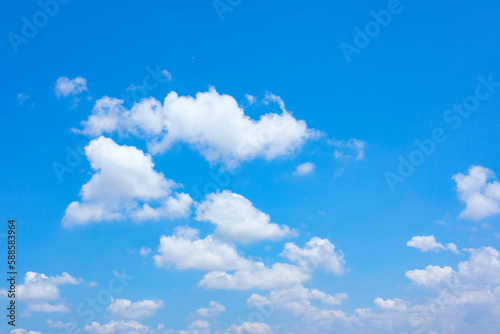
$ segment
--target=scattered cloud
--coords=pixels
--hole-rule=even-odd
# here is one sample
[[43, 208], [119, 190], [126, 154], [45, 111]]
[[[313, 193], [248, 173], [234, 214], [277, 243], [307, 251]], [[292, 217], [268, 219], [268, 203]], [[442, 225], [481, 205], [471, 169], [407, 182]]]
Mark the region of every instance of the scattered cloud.
[[18, 93], [17, 96], [18, 104], [21, 105], [22, 105], [26, 103], [31, 100], [31, 97], [28, 95], [24, 93]]
[[[84, 283], [83, 279], [77, 279], [65, 272], [59, 276], [48, 276], [42, 273], [39, 273], [28, 271], [25, 275], [23, 283], [17, 286], [17, 292], [16, 296], [21, 300], [26, 302], [27, 306], [24, 313], [27, 315], [34, 312], [47, 313], [61, 312], [66, 313], [70, 311], [69, 307], [61, 303], [53, 304], [48, 303], [47, 301], [56, 301], [61, 298], [59, 286], [62, 285], [78, 285]], [[7, 297], [7, 290], [4, 289], [0, 290], [0, 295]]]
[[54, 321], [49, 319], [48, 321], [47, 319], [47, 324], [52, 328], [65, 328], [70, 326], [74, 326], [74, 324], [70, 322], [65, 323], [59, 320], [60, 321]]
[[225, 271], [211, 271], [205, 275], [199, 285], [208, 289], [231, 289], [236, 290], [261, 289], [270, 290], [286, 288], [301, 284], [311, 279], [313, 273], [316, 269], [320, 269], [340, 275], [344, 272], [343, 266], [344, 262], [342, 251], [336, 252], [334, 246], [326, 239], [314, 237], [302, 249], [293, 243], [286, 243], [284, 249], [281, 255], [296, 264], [280, 263], [275, 263], [269, 267], [265, 266], [262, 262], [254, 262], [247, 268], [237, 270], [233, 273], [229, 273]]
[[163, 75], [165, 80], [170, 81], [173, 79], [172, 75], [168, 70], [164, 69], [162, 71], [161, 69], [161, 74]]
[[173, 265], [179, 269], [219, 270], [236, 270], [253, 266], [252, 262], [238, 255], [236, 248], [232, 245], [224, 243], [215, 239], [211, 236], [201, 239], [197, 237], [193, 238], [187, 238], [182, 233], [182, 229], [181, 234], [169, 236], [161, 236], [158, 251], [160, 253], [154, 256], [155, 264], [159, 267], [169, 267]]
[[214, 317], [225, 311], [226, 311], [226, 309], [223, 305], [216, 301], [210, 301], [209, 307], [207, 308], [201, 308], [196, 310], [196, 311], [200, 316], [207, 317]]
[[257, 100], [256, 97], [253, 96], [249, 94], [246, 94], [245, 97], [247, 99], [248, 103], [248, 105], [253, 105], [256, 101]]
[[242, 269], [232, 273], [228, 273], [224, 271], [211, 271], [205, 275], [199, 284], [199, 286], [209, 289], [249, 290], [250, 289], [262, 289], [269, 290], [292, 286], [308, 281], [311, 277], [311, 273], [300, 268], [294, 265], [283, 263], [275, 263], [270, 267], [266, 267], [262, 262], [258, 262], [250, 269]]
[[26, 310], [27, 313], [35, 312], [46, 313], [53, 313], [57, 312], [68, 313], [70, 310], [66, 305], [62, 304], [52, 305], [54, 304], [44, 303], [28, 303], [28, 306]]
[[137, 319], [154, 316], [156, 314], [156, 310], [163, 307], [163, 301], [146, 300], [134, 302], [126, 299], [115, 299], [113, 298], [110, 305], [106, 308], [113, 316], [131, 319]]
[[482, 247], [484, 248], [468, 250], [471, 254], [469, 260], [459, 263], [458, 268], [459, 268], [458, 275], [459, 280], [464, 284], [491, 285], [500, 285], [500, 255], [499, 251], [491, 247]]
[[140, 250], [139, 252], [141, 256], [146, 257], [150, 254], [152, 250], [150, 249], [152, 248], [147, 248], [143, 246]]
[[87, 80], [81, 77], [77, 77], [73, 79], [69, 79], [69, 78], [64, 76], [58, 78], [56, 82], [55, 89], [55, 94], [59, 97], [75, 96], [79, 94], [84, 91], [87, 91]]
[[231, 334], [269, 334], [273, 333], [273, 332], [270, 326], [266, 324], [254, 322], [255, 323], [249, 322], [244, 322], [243, 324], [239, 325], [240, 326], [234, 324], [232, 325], [226, 330], [222, 333]]
[[357, 309], [355, 313], [359, 324], [365, 328], [372, 328], [383, 329], [385, 333], [417, 332], [450, 333], [474, 333], [483, 331], [489, 332], [492, 324], [500, 325], [498, 318], [500, 301], [500, 253], [491, 246], [477, 249], [469, 249], [470, 255], [468, 260], [459, 263], [457, 272], [450, 267], [428, 266], [423, 270], [413, 270], [406, 272], [406, 276], [418, 287], [423, 287], [429, 292], [434, 292], [438, 296], [406, 300], [397, 298], [385, 300], [379, 297], [374, 300], [377, 308], [369, 309]]
[[456, 254], [459, 254], [457, 247], [454, 243], [449, 243], [445, 245], [438, 243], [433, 235], [429, 236], [414, 236], [411, 240], [407, 242], [407, 246], [416, 248], [424, 252], [432, 251], [437, 252], [441, 250], [448, 250]]
[[41, 332], [35, 331], [29, 331], [21, 328], [17, 328], [10, 331], [11, 334], [42, 334]]
[[[473, 166], [469, 168], [467, 175], [459, 173], [453, 176], [453, 180], [456, 182], [458, 195], [461, 201], [466, 203], [466, 208], [460, 213], [459, 218], [476, 220], [480, 220], [488, 216], [500, 213], [500, 182], [496, 181], [494, 172], [487, 168], [480, 166]], [[487, 180], [493, 180], [490, 182]]]
[[297, 166], [296, 171], [295, 169], [294, 175], [299, 175], [301, 176], [309, 174], [314, 172], [315, 168], [315, 166], [313, 163], [309, 162], [305, 162]]
[[450, 284], [452, 280], [455, 273], [452, 268], [448, 266], [443, 267], [428, 265], [425, 270], [411, 270], [406, 272], [406, 276], [416, 284], [424, 286], [432, 287], [443, 283]]
[[365, 154], [366, 144], [364, 141], [357, 139], [353, 138], [348, 140], [337, 140], [333, 139], [328, 141], [329, 144], [335, 147], [334, 155], [336, 159], [343, 160], [354, 160], [356, 161], [365, 159]]
[[17, 287], [18, 291], [18, 295], [20, 299], [29, 300], [56, 300], [60, 298], [60, 294], [59, 285], [77, 285], [83, 283], [83, 279], [77, 279], [65, 272], [59, 276], [46, 276], [45, 274], [28, 271], [25, 275], [23, 283]]
[[101, 325], [100, 323], [94, 321], [89, 325], [85, 325], [84, 330], [93, 334], [116, 334], [124, 333], [122, 334], [143, 333], [152, 333], [152, 328], [148, 326], [143, 325], [136, 321], [132, 320], [130, 321], [111, 321], [106, 324]]
[[311, 270], [320, 269], [339, 275], [344, 273], [344, 267], [345, 261], [343, 252], [340, 250], [336, 252], [335, 247], [329, 240], [316, 237], [314, 237], [302, 248], [290, 242], [285, 244], [284, 249], [281, 255], [303, 268], [307, 268]]
[[[337, 318], [345, 318], [345, 314], [341, 311], [332, 309], [328, 306], [334, 305], [338, 305], [349, 296], [344, 293], [340, 293], [333, 296], [320, 291], [316, 289], [310, 289], [306, 288], [301, 285], [297, 285], [289, 288], [271, 291], [266, 297], [258, 294], [252, 294], [247, 300], [247, 305], [255, 307], [260, 307], [267, 306], [273, 309], [283, 309], [291, 313], [295, 316], [302, 316], [311, 321], [320, 321], [324, 322], [329, 320], [333, 320]], [[321, 309], [312, 305], [312, 300], [319, 300], [325, 307]]]
[[[174, 187], [180, 187], [176, 183], [165, 178], [163, 174], [155, 171], [151, 156], [132, 146], [121, 146], [108, 138], [100, 137], [92, 141], [84, 149], [92, 169], [96, 172], [92, 175], [92, 179], [82, 186], [80, 193], [82, 200], [73, 202], [67, 207], [63, 221], [63, 226], [68, 227], [76, 225], [131, 218], [137, 221], [152, 220], [163, 218], [179, 218], [189, 214], [192, 200], [188, 194], [181, 193], [170, 196]], [[141, 207], [140, 202], [144, 203]]]
[[404, 300], [398, 298], [385, 300], [379, 297], [374, 300], [375, 304], [379, 307], [385, 310], [398, 311], [403, 311], [407, 310], [407, 305], [408, 303]]
[[214, 193], [207, 195], [206, 200], [198, 205], [196, 212], [196, 219], [200, 221], [208, 221], [216, 225], [214, 236], [216, 238], [243, 243], [248, 243], [263, 240], [274, 240], [288, 237], [295, 236], [296, 232], [291, 230], [288, 226], [284, 225], [280, 226], [270, 222], [270, 216], [255, 208], [249, 200], [242, 196], [226, 190], [220, 193]]

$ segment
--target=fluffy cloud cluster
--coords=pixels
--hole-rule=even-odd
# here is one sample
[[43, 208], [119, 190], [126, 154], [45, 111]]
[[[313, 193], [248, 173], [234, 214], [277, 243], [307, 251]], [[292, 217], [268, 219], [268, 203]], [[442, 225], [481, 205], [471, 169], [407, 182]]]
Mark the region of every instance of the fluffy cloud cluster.
[[310, 279], [312, 273], [290, 264], [284, 263], [275, 263], [270, 267], [266, 267], [262, 262], [256, 262], [251, 269], [242, 269], [232, 273], [228, 273], [225, 271], [211, 271], [204, 276], [199, 285], [207, 289], [226, 289], [237, 290], [264, 289], [268, 290], [291, 286], [302, 283]]
[[65, 272], [59, 276], [46, 276], [45, 274], [28, 271], [25, 275], [23, 284], [19, 285], [18, 288], [19, 298], [23, 299], [38, 300], [55, 300], [60, 298], [60, 291], [58, 287], [60, 285], [68, 285], [66, 284], [75, 285], [80, 284], [84, 281], [81, 279], [77, 279]]
[[[91, 324], [85, 325], [84, 330], [89, 333], [96, 334], [175, 334], [244, 334], [272, 334], [273, 332], [270, 326], [264, 323], [256, 322], [244, 322], [239, 325], [234, 324], [225, 329], [213, 331], [210, 330], [210, 322], [203, 320], [196, 320], [192, 322], [187, 326], [187, 330], [179, 330], [165, 329], [164, 324], [159, 324], [156, 328], [142, 324], [134, 320], [128, 321], [118, 321], [112, 320], [105, 324], [93, 321]], [[41, 334], [37, 332], [28, 332], [23, 330], [23, 331], [15, 334]]]
[[[172, 188], [179, 186], [174, 182], [165, 178], [163, 174], [155, 171], [151, 156], [134, 147], [119, 145], [109, 138], [101, 137], [92, 141], [85, 148], [85, 152], [92, 168], [95, 172], [90, 180], [81, 189], [80, 194], [82, 198], [80, 202], [72, 202], [66, 210], [63, 220], [63, 225], [67, 227], [97, 222], [130, 218], [141, 221], [141, 220], [165, 218], [175, 218], [184, 216], [189, 213], [192, 202], [191, 196], [182, 193], [171, 196]], [[142, 206], [138, 202], [145, 202]]]
[[163, 301], [146, 300], [134, 302], [126, 299], [112, 299], [111, 304], [105, 309], [108, 311], [114, 316], [116, 316], [131, 319], [137, 319], [141, 318], [154, 316], [156, 314], [156, 310], [163, 307]]
[[303, 268], [308, 268], [313, 270], [317, 268], [324, 269], [324, 270], [338, 275], [343, 274], [344, 270], [344, 264], [345, 264], [343, 252], [335, 250], [335, 246], [326, 239], [322, 239], [314, 236], [310, 241], [307, 242], [304, 248], [299, 247], [293, 243], [286, 243], [283, 251], [281, 255]]
[[176, 235], [161, 237], [158, 249], [159, 254], [155, 255], [154, 258], [156, 265], [160, 267], [168, 267], [172, 265], [179, 269], [219, 270], [234, 270], [248, 268], [253, 266], [252, 262], [240, 256], [237, 251], [234, 245], [224, 243], [210, 236], [203, 239], [197, 238], [188, 238], [177, 233]]
[[415, 283], [423, 286], [434, 287], [441, 284], [451, 284], [455, 273], [452, 268], [448, 266], [443, 267], [428, 265], [425, 270], [412, 270], [406, 272], [406, 276]]
[[281, 226], [270, 222], [270, 216], [255, 208], [249, 200], [242, 196], [226, 190], [220, 193], [207, 195], [207, 199], [197, 207], [196, 214], [196, 219], [200, 221], [208, 221], [216, 225], [214, 236], [220, 239], [245, 243], [262, 240], [273, 240], [296, 235], [288, 226]]
[[98, 334], [133, 333], [153, 333], [154, 331], [151, 327], [143, 325], [137, 321], [131, 320], [133, 321], [111, 321], [106, 324], [101, 324], [95, 321], [88, 325], [85, 325], [84, 330], [87, 332], [94, 334]]
[[179, 269], [195, 269], [208, 271], [198, 285], [208, 289], [227, 289], [244, 290], [256, 288], [268, 290], [294, 286], [309, 280], [316, 269], [320, 269], [337, 274], [342, 274], [344, 262], [343, 253], [335, 248], [327, 239], [313, 238], [302, 248], [293, 243], [287, 243], [281, 255], [293, 263], [277, 263], [267, 266], [260, 262], [248, 259], [238, 253], [234, 242], [245, 243], [267, 239], [271, 240], [295, 234], [290, 228], [271, 223], [269, 216], [255, 208], [250, 201], [242, 196], [228, 191], [208, 195], [205, 201], [197, 205], [196, 220], [212, 222], [216, 226], [214, 234], [200, 239], [198, 230], [187, 227], [178, 227], [173, 235], [161, 237], [158, 252], [154, 257], [155, 264], [159, 267], [175, 267]]
[[[45, 313], [64, 312], [69, 312], [70, 310], [67, 306], [61, 303], [55, 304], [48, 303], [60, 300], [60, 285], [77, 285], [83, 283], [83, 279], [77, 279], [65, 272], [59, 276], [48, 276], [42, 273], [39, 273], [28, 271], [25, 275], [23, 283], [17, 286], [17, 297], [22, 300], [28, 303], [26, 310], [26, 313], [37, 312]], [[4, 295], [7, 296], [7, 290], [3, 289], [0, 291], [0, 295]]]
[[374, 300], [375, 304], [382, 309], [386, 310], [395, 311], [406, 311], [407, 309], [407, 305], [408, 303], [404, 300], [398, 298], [385, 300], [379, 297]]
[[318, 132], [307, 127], [305, 121], [295, 119], [290, 112], [286, 110], [283, 101], [277, 96], [270, 94], [266, 96], [265, 102], [276, 102], [280, 106], [281, 114], [269, 113], [262, 115], [258, 121], [251, 119], [231, 96], [218, 93], [213, 87], [207, 92], [198, 92], [195, 97], [181, 96], [174, 92], [169, 93], [162, 104], [153, 98], [145, 99], [136, 104], [129, 110], [123, 107], [123, 100], [105, 97], [97, 101], [89, 118], [82, 123], [84, 129], [75, 131], [95, 137], [105, 133], [130, 133], [145, 138], [149, 141], [149, 151], [154, 154], [164, 152], [176, 143], [186, 143], [203, 155], [206, 160], [213, 164], [221, 164], [228, 168], [236, 168], [240, 163], [259, 157], [268, 160], [291, 154], [297, 150], [309, 139], [317, 136]]
[[345, 314], [341, 311], [328, 308], [321, 309], [312, 305], [311, 300], [319, 300], [322, 304], [329, 305], [337, 305], [347, 298], [347, 294], [340, 293], [333, 296], [320, 291], [316, 289], [310, 289], [306, 288], [301, 285], [298, 285], [288, 288], [271, 291], [266, 297], [258, 294], [253, 294], [247, 300], [248, 306], [258, 307], [267, 306], [272, 309], [282, 309], [291, 313], [295, 316], [301, 316], [308, 320], [315, 322], [330, 322], [336, 319], [346, 319]]
[[458, 254], [457, 246], [453, 243], [449, 243], [445, 245], [438, 243], [433, 235], [429, 236], [414, 236], [411, 240], [407, 242], [407, 246], [416, 248], [424, 252], [432, 251], [437, 252], [441, 250], [448, 250], [456, 254]]
[[210, 235], [202, 239], [198, 237], [198, 233], [189, 229], [186, 234], [186, 228], [180, 228], [173, 236], [161, 236], [158, 254], [153, 257], [158, 267], [167, 267], [174, 266], [179, 269], [196, 269], [209, 271], [198, 284], [206, 289], [225, 289], [244, 290], [256, 288], [261, 289], [277, 289], [297, 285], [309, 280], [314, 270], [320, 269], [337, 274], [342, 274], [344, 261], [342, 252], [335, 251], [335, 247], [326, 239], [312, 238], [303, 249], [292, 243], [287, 243], [282, 255], [295, 264], [283, 263], [275, 263], [269, 267], [260, 262], [247, 259], [239, 255], [234, 245], [220, 241]]
[[405, 275], [418, 287], [422, 287], [437, 294], [437, 297], [423, 297], [413, 300], [405, 300], [397, 298], [385, 300], [381, 298], [375, 299], [376, 308], [368, 309], [356, 309], [356, 315], [359, 323], [367, 328], [373, 328], [373, 332], [368, 329], [367, 333], [375, 333], [379, 332], [390, 333], [412, 332], [419, 333], [468, 333], [489, 332], [500, 324], [498, 316], [500, 312], [500, 254], [496, 249], [488, 247], [468, 251], [470, 255], [468, 260], [459, 263], [457, 272], [450, 267], [429, 266], [421, 270], [409, 270]]
[[[459, 218], [463, 218], [475, 220], [480, 220], [488, 216], [500, 213], [500, 182], [495, 181], [495, 175], [493, 171], [487, 168], [480, 166], [473, 166], [469, 168], [467, 175], [459, 173], [453, 176], [453, 180], [456, 182], [458, 195], [461, 201], [465, 202], [466, 208], [460, 213]], [[490, 180], [494, 181], [488, 182]]]
[[467, 250], [471, 253], [468, 261], [458, 263], [458, 272], [448, 266], [442, 267], [429, 265], [425, 270], [412, 270], [407, 272], [406, 276], [412, 280], [416, 284], [431, 287], [437, 287], [443, 284], [449, 286], [451, 285], [456, 287], [470, 285], [500, 285], [500, 253], [495, 249], [491, 247], [486, 247], [475, 250]]

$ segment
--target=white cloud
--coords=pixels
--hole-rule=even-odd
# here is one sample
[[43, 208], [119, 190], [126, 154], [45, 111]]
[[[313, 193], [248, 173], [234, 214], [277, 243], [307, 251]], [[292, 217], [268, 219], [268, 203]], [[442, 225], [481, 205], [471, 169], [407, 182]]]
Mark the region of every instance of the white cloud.
[[456, 272], [449, 266], [442, 267], [429, 265], [425, 270], [412, 270], [405, 273], [407, 277], [417, 284], [430, 287], [438, 287], [443, 283], [450, 285], [492, 285], [500, 284], [500, 253], [495, 249], [491, 247], [485, 247], [478, 249], [472, 249], [468, 251], [471, 253], [469, 260], [458, 263], [458, 271]]
[[224, 333], [231, 334], [269, 334], [273, 333], [273, 332], [269, 325], [263, 323], [259, 323], [255, 322], [253, 323], [249, 322], [245, 322], [239, 326], [234, 324], [229, 327]]
[[320, 291], [317, 289], [309, 289], [300, 284], [289, 288], [271, 291], [267, 296], [263, 296], [256, 294], [252, 294], [250, 298], [246, 301], [249, 305], [254, 306], [270, 305], [271, 304], [284, 306], [288, 304], [294, 304], [300, 301], [319, 300], [324, 304], [333, 305], [337, 305], [347, 298], [347, 294], [340, 293], [333, 296]]
[[84, 329], [88, 332], [95, 334], [110, 334], [119, 333], [128, 334], [147, 333], [151, 333], [151, 327], [143, 325], [136, 321], [132, 320], [133, 321], [111, 321], [106, 324], [101, 325], [100, 323], [94, 321], [89, 325], [85, 325]]
[[284, 250], [281, 255], [298, 265], [283, 263], [275, 263], [269, 267], [265, 266], [262, 262], [252, 262], [245, 268], [237, 270], [233, 273], [229, 273], [225, 271], [211, 271], [205, 275], [199, 285], [208, 289], [232, 289], [236, 290], [261, 289], [272, 290], [295, 286], [311, 279], [313, 271], [319, 268], [332, 273], [339, 274], [343, 273], [343, 265], [344, 261], [342, 252], [335, 252], [335, 247], [326, 239], [322, 239], [315, 237], [308, 242], [304, 248], [301, 248], [292, 243], [287, 243]]
[[199, 285], [207, 289], [226, 289], [237, 290], [260, 289], [265, 289], [269, 290], [292, 286], [298, 284], [305, 282], [311, 278], [311, 273], [303, 270], [303, 269], [293, 265], [282, 263], [275, 263], [270, 268], [265, 266], [262, 262], [257, 262], [252, 269], [239, 270], [232, 274], [222, 271], [211, 271], [205, 275]]
[[[151, 156], [132, 146], [120, 146], [109, 138], [101, 137], [92, 141], [85, 148], [85, 152], [92, 168], [95, 172], [92, 177], [81, 189], [80, 194], [82, 198], [81, 202], [72, 202], [66, 210], [63, 220], [63, 225], [67, 227], [97, 222], [122, 219], [127, 217], [139, 220], [166, 218], [176, 218], [188, 215], [192, 201], [190, 196], [182, 193], [171, 196], [172, 188], [178, 186], [175, 182], [166, 179], [163, 174], [155, 171]], [[138, 201], [155, 203], [158, 208], [153, 208], [146, 202], [141, 208]]]
[[253, 96], [249, 94], [246, 94], [245, 97], [247, 99], [248, 103], [248, 105], [253, 105], [256, 101], [256, 97]]
[[143, 246], [140, 250], [139, 252], [141, 256], [146, 257], [150, 254], [152, 250], [150, 249], [152, 248], [147, 248]]
[[226, 309], [223, 305], [216, 301], [210, 301], [209, 307], [207, 308], [201, 308], [196, 310], [196, 312], [200, 315], [204, 317], [213, 317], [225, 311], [226, 311]]
[[77, 77], [73, 79], [69, 79], [68, 77], [59, 77], [56, 82], [55, 90], [55, 94], [59, 97], [63, 96], [64, 97], [70, 96], [70, 95], [74, 96], [84, 91], [87, 91], [87, 80], [81, 77]]
[[458, 275], [460, 281], [464, 283], [485, 284], [500, 284], [500, 253], [495, 249], [491, 247], [485, 247], [475, 250], [470, 250], [471, 254], [469, 260], [459, 263], [458, 268], [459, 268]]
[[466, 208], [460, 213], [459, 218], [464, 218], [478, 221], [488, 216], [500, 213], [500, 182], [496, 181], [486, 182], [491, 179], [495, 179], [495, 175], [491, 169], [479, 166], [471, 166], [468, 171], [468, 175], [466, 175], [459, 173], [453, 176], [453, 180], [456, 182], [458, 195], [461, 201], [466, 202]]
[[92, 115], [90, 115], [87, 121], [82, 122], [83, 130], [72, 129], [75, 132], [97, 137], [104, 133], [110, 133], [118, 130], [121, 119], [127, 112], [123, 105], [124, 101], [119, 99], [104, 96], [104, 97], [96, 101], [92, 111]]
[[[295, 119], [290, 112], [286, 110], [283, 101], [272, 94], [268, 94], [267, 102], [277, 102], [281, 108], [282, 114], [270, 113], [263, 115], [256, 121], [247, 116], [234, 98], [228, 95], [219, 94], [213, 87], [207, 92], [196, 93], [196, 97], [180, 96], [174, 92], [168, 94], [163, 104], [151, 98], [142, 100], [127, 111], [123, 106], [123, 101], [106, 97], [98, 101], [87, 121], [82, 122], [83, 128], [80, 132], [95, 136], [110, 132], [131, 133], [148, 139], [150, 152], [156, 154], [164, 152], [176, 143], [186, 143], [203, 155], [206, 160], [212, 164], [221, 164], [228, 168], [235, 168], [243, 162], [258, 158], [269, 160], [289, 155], [301, 148], [307, 140], [318, 136], [318, 132], [307, 127], [305, 121]], [[101, 105], [110, 105], [102, 109]]]
[[52, 328], [65, 328], [71, 326], [75, 325], [74, 324], [70, 322], [65, 323], [59, 320], [60, 321], [54, 321], [49, 319], [48, 321], [47, 319], [47, 324]]
[[245, 290], [257, 288], [270, 290], [291, 287], [309, 280], [317, 267], [336, 274], [343, 274], [343, 255], [341, 251], [335, 253], [335, 248], [327, 239], [312, 238], [303, 249], [292, 243], [287, 243], [282, 255], [298, 264], [276, 263], [268, 267], [261, 262], [249, 260], [239, 255], [234, 245], [222, 242], [209, 235], [203, 239], [199, 238], [199, 231], [185, 226], [176, 228], [176, 234], [169, 236], [161, 236], [158, 254], [154, 256], [155, 264], [159, 267], [169, 268], [173, 266], [179, 269], [196, 269], [209, 271], [199, 283], [199, 286], [209, 289], [224, 289]]
[[166, 198], [162, 202], [157, 208], [153, 208], [147, 203], [143, 205], [142, 209], [135, 211], [131, 211], [131, 217], [139, 221], [150, 220], [157, 220], [163, 218], [178, 218], [187, 216], [190, 212], [191, 206], [193, 202], [192, 198], [188, 194], [184, 193], [175, 193], [174, 195]]
[[403, 300], [398, 298], [385, 300], [379, 297], [374, 300], [374, 303], [382, 309], [400, 311], [406, 311], [407, 309], [407, 302]]
[[312, 305], [311, 300], [318, 300], [325, 305], [338, 305], [345, 299], [349, 297], [346, 294], [340, 293], [333, 296], [322, 292], [316, 289], [310, 289], [306, 288], [301, 285], [297, 285], [289, 288], [271, 291], [267, 296], [262, 296], [258, 294], [253, 294], [247, 300], [247, 304], [251, 306], [258, 307], [268, 306], [271, 312], [275, 309], [284, 309], [296, 316], [302, 316], [306, 319], [316, 322], [318, 321], [325, 322], [332, 321], [337, 318], [345, 318], [345, 314], [341, 311], [325, 308], [320, 309]]
[[172, 75], [168, 70], [164, 69], [165, 70], [161, 70], [162, 75], [164, 76], [165, 80], [170, 81], [173, 79]]
[[436, 241], [434, 236], [433, 235], [429, 236], [414, 236], [411, 240], [407, 242], [407, 246], [416, 248], [424, 252], [432, 251], [436, 252], [442, 250], [449, 250], [456, 254], [460, 253], [458, 252], [456, 244], [450, 243], [446, 244], [446, 246]]
[[299, 175], [301, 176], [309, 174], [313, 172], [314, 172], [315, 166], [313, 163], [309, 162], [305, 162], [297, 166], [296, 171], [295, 169], [294, 175]]
[[337, 251], [335, 250], [335, 246], [326, 239], [322, 239], [314, 236], [310, 241], [307, 242], [303, 249], [292, 243], [286, 243], [283, 251], [281, 255], [286, 258], [304, 268], [317, 269], [323, 269], [328, 272], [331, 272], [338, 275], [343, 273], [344, 271], [343, 265], [345, 264], [343, 252], [341, 250]]
[[17, 328], [10, 331], [11, 334], [42, 334], [41, 332], [35, 331], [29, 331], [21, 328]]
[[208, 221], [216, 225], [214, 237], [226, 240], [235, 241], [243, 243], [269, 239], [273, 240], [295, 235], [295, 234], [289, 227], [284, 225], [280, 226], [272, 222], [271, 224], [269, 215], [262, 212], [254, 207], [252, 203], [244, 197], [227, 190], [217, 194], [213, 193], [208, 195], [205, 201], [198, 205], [196, 212], [196, 219], [200, 221]]
[[19, 299], [27, 301], [26, 314], [29, 314], [33, 312], [48, 313], [61, 312], [66, 313], [71, 310], [63, 303], [53, 304], [48, 303], [44, 301], [54, 301], [60, 299], [60, 285], [77, 285], [83, 283], [83, 279], [77, 279], [65, 272], [59, 276], [48, 276], [42, 273], [38, 273], [29, 271], [25, 275], [24, 282], [17, 287], [18, 294], [17, 295]]
[[185, 230], [182, 229], [180, 235], [166, 236], [161, 236], [158, 251], [160, 253], [154, 256], [155, 264], [159, 267], [169, 267], [173, 265], [179, 269], [221, 270], [233, 270], [252, 267], [252, 262], [239, 256], [234, 246], [219, 241], [210, 236], [203, 239], [190, 239], [183, 237]]
[[70, 310], [67, 306], [63, 304], [59, 304], [55, 305], [47, 303], [35, 303], [29, 302], [26, 311], [28, 313], [34, 312], [47, 313], [53, 313], [57, 312], [68, 313]]
[[364, 141], [357, 139], [353, 138], [346, 141], [344, 140], [329, 140], [328, 143], [336, 148], [334, 152], [335, 159], [348, 160], [364, 160], [365, 156], [366, 143]]
[[177, 226], [175, 229], [175, 235], [178, 237], [185, 239], [191, 240], [195, 239], [199, 239], [199, 232], [201, 232], [197, 229], [192, 228], [186, 225], [184, 226]]
[[82, 283], [83, 279], [77, 279], [65, 272], [60, 276], [46, 276], [45, 274], [28, 271], [25, 275], [23, 284], [18, 286], [18, 295], [20, 299], [37, 300], [57, 300], [60, 296], [60, 291], [58, 287], [60, 285], [67, 285], [65, 284], [76, 285]]
[[428, 266], [425, 270], [413, 270], [406, 273], [409, 278], [419, 286], [425, 287], [425, 291], [438, 293], [436, 297], [428, 297], [420, 296], [407, 301], [398, 298], [385, 300], [381, 298], [375, 299], [376, 309], [356, 309], [356, 322], [365, 329], [373, 329], [373, 333], [381, 332], [394, 334], [403, 332], [434, 333], [468, 333], [491, 332], [500, 326], [500, 284], [500, 254], [496, 249], [488, 247], [477, 249], [471, 249], [469, 260], [458, 263], [458, 270], [454, 271], [451, 267]]
[[112, 299], [111, 304], [105, 309], [115, 316], [132, 319], [137, 319], [147, 317], [151, 317], [155, 315], [157, 309], [163, 307], [163, 301], [146, 300], [134, 302], [126, 299]]
[[210, 326], [208, 322], [204, 320], [195, 320], [187, 327], [190, 329], [208, 329]]
[[434, 287], [440, 284], [451, 284], [455, 273], [452, 268], [448, 266], [443, 267], [428, 265], [425, 270], [411, 270], [406, 272], [406, 276], [410, 279], [415, 283], [423, 286]]
[[207, 321], [203, 320], [196, 320], [189, 324], [188, 329], [189, 330], [185, 331], [181, 330], [179, 334], [210, 334], [210, 325]]

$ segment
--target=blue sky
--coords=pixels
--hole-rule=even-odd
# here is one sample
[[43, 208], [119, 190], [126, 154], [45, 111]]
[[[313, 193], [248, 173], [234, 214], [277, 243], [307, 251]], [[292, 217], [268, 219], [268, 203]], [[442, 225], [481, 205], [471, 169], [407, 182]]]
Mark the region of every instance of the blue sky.
[[[500, 173], [500, 160], [495, 149], [500, 138], [499, 3], [475, 4], [464, 1], [385, 1], [346, 3], [270, 1], [97, 2], [45, 1], [7, 4], [1, 21], [4, 107], [0, 118], [2, 145], [0, 209], [2, 221], [15, 218], [18, 225], [19, 317], [15, 329], [2, 320], [1, 333], [260, 333], [425, 333], [495, 333], [500, 309], [500, 184], [494, 175]], [[89, 316], [87, 298], [104, 298]], [[110, 289], [110, 283], [123, 284], [122, 288]], [[9, 303], [2, 290], [1, 305]]]

